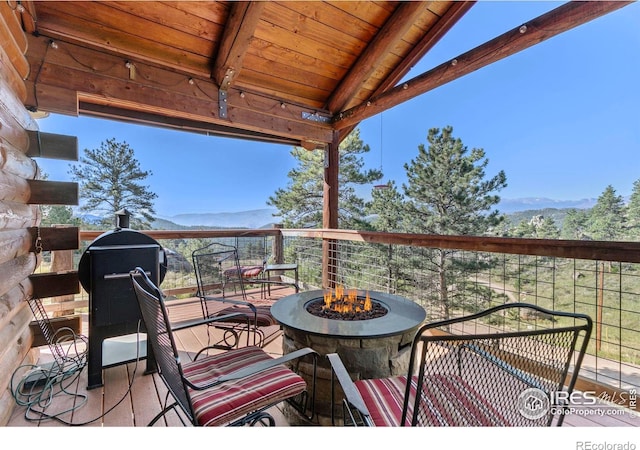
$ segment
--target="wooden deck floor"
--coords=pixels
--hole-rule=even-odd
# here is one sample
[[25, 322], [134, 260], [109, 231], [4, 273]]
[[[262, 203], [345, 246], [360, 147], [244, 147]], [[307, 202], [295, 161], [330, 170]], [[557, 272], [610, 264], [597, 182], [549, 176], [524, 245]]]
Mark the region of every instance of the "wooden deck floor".
[[[58, 416], [59, 421], [41, 417], [33, 411], [28, 411], [27, 406], [16, 406], [7, 426], [14, 427], [50, 427], [63, 426], [67, 423], [89, 427], [144, 427], [161, 410], [167, 393], [165, 386], [157, 374], [145, 375], [146, 361], [139, 361], [115, 366], [103, 369], [103, 387], [87, 390], [87, 371], [83, 370], [77, 379], [67, 390], [70, 394], [57, 395], [44, 410], [46, 414]], [[595, 407], [584, 407], [581, 411], [565, 416], [564, 427], [640, 427], [640, 417], [626, 410], [620, 411], [616, 406], [600, 404]], [[197, 351], [208, 343], [206, 327], [197, 327], [177, 332], [178, 347], [188, 359]], [[178, 415], [172, 412], [167, 415], [154, 426], [162, 427], [183, 426]], [[265, 350], [276, 357], [282, 354], [281, 336], [265, 346]], [[278, 426], [289, 426], [288, 421], [278, 406], [270, 410]], [[272, 289], [272, 298], [276, 299], [293, 292], [291, 288]], [[258, 291], [250, 293], [255, 301], [260, 301], [260, 295]], [[193, 309], [196, 318], [200, 311], [198, 304], [194, 302]], [[188, 314], [188, 308], [182, 307], [180, 319]], [[86, 396], [86, 403], [80, 406], [81, 398], [72, 394]], [[47, 351], [43, 347], [41, 355], [46, 361]]]

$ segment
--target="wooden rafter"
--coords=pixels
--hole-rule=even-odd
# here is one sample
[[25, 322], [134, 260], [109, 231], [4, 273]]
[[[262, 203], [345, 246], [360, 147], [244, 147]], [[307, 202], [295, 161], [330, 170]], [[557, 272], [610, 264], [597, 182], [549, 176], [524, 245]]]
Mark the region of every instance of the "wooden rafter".
[[[477, 1], [461, 1], [453, 4], [423, 38], [378, 87], [373, 93], [372, 97], [379, 95], [397, 84], [425, 55], [455, 24], [459, 19], [465, 15], [476, 2]], [[340, 142], [358, 125], [354, 124], [349, 127], [340, 130]]]
[[404, 83], [374, 97], [367, 102], [337, 114], [334, 118], [334, 126], [340, 130], [349, 127], [377, 114], [497, 61], [523, 50], [568, 30], [602, 16], [632, 3], [631, 1], [605, 2], [588, 1], [590, 2], [569, 2], [497, 37]]
[[422, 16], [427, 6], [427, 2], [405, 2], [399, 6], [372, 40], [327, 101], [326, 109], [333, 112], [342, 110], [355, 95], [389, 52], [406, 33], [418, 17]]
[[373, 96], [377, 95], [396, 85], [426, 54], [457, 22], [461, 18], [462, 18], [477, 1], [463, 1], [459, 2], [455, 2], [421, 40], [391, 73], [379, 87], [374, 91]]
[[221, 88], [226, 89], [238, 75], [242, 67], [244, 58], [254, 33], [256, 27], [259, 21], [266, 2], [232, 2], [228, 21], [218, 49], [212, 73], [212, 77]]

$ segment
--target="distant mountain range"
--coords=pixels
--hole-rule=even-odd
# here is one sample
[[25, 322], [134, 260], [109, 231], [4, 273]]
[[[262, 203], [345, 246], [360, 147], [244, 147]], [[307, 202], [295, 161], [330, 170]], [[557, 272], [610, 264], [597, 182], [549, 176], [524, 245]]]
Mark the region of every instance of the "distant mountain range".
[[555, 200], [547, 198], [528, 198], [502, 199], [498, 206], [499, 211], [507, 214], [517, 212], [530, 210], [553, 209], [568, 209], [572, 208], [579, 209], [591, 209], [596, 203], [598, 199], [589, 198], [578, 200]]
[[278, 222], [278, 218], [272, 216], [278, 211], [273, 208], [266, 208], [253, 210], [237, 212], [205, 213], [186, 213], [162, 218], [176, 224], [190, 227], [197, 226], [223, 228], [248, 228], [255, 229], [269, 227]]
[[[153, 227], [159, 229], [172, 229], [172, 224], [182, 227], [233, 228], [249, 228], [253, 229], [270, 227], [279, 221], [274, 215], [278, 210], [272, 208], [266, 208], [237, 212], [205, 213], [184, 213], [158, 219]], [[519, 198], [515, 199], [503, 199], [498, 206], [499, 211], [506, 214], [512, 214], [527, 211], [538, 213], [542, 210], [559, 210], [572, 208], [581, 209], [589, 209], [596, 204], [597, 199], [565, 200], [555, 200], [547, 198]], [[516, 214], [517, 218], [521, 214]]]

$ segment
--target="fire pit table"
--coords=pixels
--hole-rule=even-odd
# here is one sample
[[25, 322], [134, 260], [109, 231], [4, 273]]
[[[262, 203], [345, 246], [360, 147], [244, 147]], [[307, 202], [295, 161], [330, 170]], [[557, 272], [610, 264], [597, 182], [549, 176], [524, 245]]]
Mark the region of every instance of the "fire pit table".
[[[371, 318], [352, 318], [353, 313], [345, 314], [344, 318], [330, 318], [310, 313], [312, 304], [327, 302], [327, 292], [322, 290], [313, 290], [290, 295], [277, 301], [271, 308], [272, 316], [283, 326], [283, 355], [301, 348], [310, 347], [323, 356], [329, 353], [338, 353], [354, 379], [377, 378], [406, 374], [408, 368], [411, 343], [416, 330], [426, 318], [426, 312], [420, 305], [400, 296], [374, 291], [357, 291], [356, 297], [363, 303], [365, 298], [369, 298], [376, 308], [381, 306], [387, 312]], [[326, 358], [321, 357], [318, 361], [316, 400], [316, 411], [319, 425], [331, 425], [331, 410], [332, 406], [340, 409], [340, 405], [332, 405], [330, 392], [331, 374], [330, 366]], [[297, 369], [301, 376], [310, 384], [313, 376], [312, 367], [301, 364]], [[290, 420], [294, 420], [295, 416], [291, 415]]]

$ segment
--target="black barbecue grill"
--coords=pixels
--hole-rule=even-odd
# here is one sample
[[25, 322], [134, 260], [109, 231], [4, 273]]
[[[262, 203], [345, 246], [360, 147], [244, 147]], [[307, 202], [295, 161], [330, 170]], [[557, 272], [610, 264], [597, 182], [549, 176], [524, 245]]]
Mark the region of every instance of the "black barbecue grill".
[[[140, 232], [129, 229], [129, 215], [127, 210], [116, 213], [116, 229], [104, 233], [94, 240], [84, 252], [79, 263], [78, 274], [81, 285], [89, 294], [89, 339], [88, 362], [88, 390], [102, 385], [102, 368], [128, 362], [128, 360], [118, 361], [103, 365], [103, 341], [108, 338], [133, 334], [138, 331], [138, 323], [142, 318], [129, 276], [129, 272], [137, 267], [142, 267], [154, 283], [161, 284], [166, 273], [165, 254], [159, 243], [152, 238]], [[156, 367], [149, 344], [146, 345], [147, 373], [155, 371]], [[145, 328], [141, 323], [141, 331]]]

